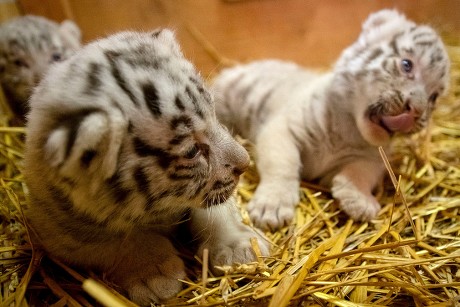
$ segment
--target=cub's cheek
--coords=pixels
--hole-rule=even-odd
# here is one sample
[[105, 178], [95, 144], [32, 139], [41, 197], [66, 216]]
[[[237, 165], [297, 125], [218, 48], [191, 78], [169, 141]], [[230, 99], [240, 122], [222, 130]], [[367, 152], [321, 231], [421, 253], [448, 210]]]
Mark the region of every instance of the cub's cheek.
[[365, 140], [372, 145], [377, 146], [383, 146], [387, 144], [390, 140], [390, 134], [381, 126], [373, 122], [368, 118], [365, 115], [357, 119], [357, 123], [358, 129]]

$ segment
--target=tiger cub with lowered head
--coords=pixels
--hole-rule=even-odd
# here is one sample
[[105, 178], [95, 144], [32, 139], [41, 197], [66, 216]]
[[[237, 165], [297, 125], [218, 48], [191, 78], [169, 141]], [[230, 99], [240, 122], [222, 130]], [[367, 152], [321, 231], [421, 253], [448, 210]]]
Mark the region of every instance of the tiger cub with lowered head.
[[184, 265], [173, 244], [187, 230], [195, 240], [200, 242], [198, 253], [208, 247], [211, 266], [256, 261], [250, 242], [251, 237], [258, 237], [263, 255], [267, 255], [269, 247], [265, 239], [240, 221], [232, 195], [240, 175], [249, 165], [248, 154], [216, 119], [213, 100], [191, 63], [184, 58], [172, 32], [165, 29], [149, 33], [123, 32], [87, 45], [66, 61], [53, 65], [31, 97], [31, 111], [28, 117], [24, 173], [30, 193], [30, 202], [26, 215], [41, 244], [50, 253], [70, 263], [104, 272], [108, 278], [126, 290], [133, 301], [143, 305], [164, 300], [175, 295], [182, 288], [179, 280], [185, 277]]
[[371, 193], [380, 179], [384, 169], [377, 146], [386, 144], [395, 133], [409, 134], [417, 132], [426, 126], [438, 97], [444, 94], [448, 85], [449, 69], [449, 59], [442, 41], [432, 28], [422, 25], [416, 25], [394, 10], [382, 10], [369, 16], [357, 41], [345, 50], [330, 73], [320, 74], [305, 70], [297, 65], [275, 60], [261, 61], [224, 70], [214, 81], [213, 87], [216, 97], [216, 112], [219, 119], [233, 131], [255, 142], [257, 167], [260, 175], [260, 182], [248, 206], [250, 216], [257, 226], [264, 228], [278, 228], [292, 220], [295, 206], [299, 200], [298, 186], [301, 179], [309, 180], [320, 179], [320, 183], [330, 186], [333, 197], [339, 201], [340, 208], [355, 220], [370, 220], [376, 217], [380, 209], [380, 205]]
[[81, 33], [77, 25], [73, 22], [69, 20], [64, 21], [60, 24], [39, 16], [27, 15], [28, 16], [19, 17], [6, 22], [0, 26], [0, 81], [6, 97], [11, 109], [18, 120], [23, 121], [29, 109], [28, 100], [32, 92], [33, 87], [38, 84], [43, 75], [51, 64], [68, 58], [74, 51], [80, 47]]

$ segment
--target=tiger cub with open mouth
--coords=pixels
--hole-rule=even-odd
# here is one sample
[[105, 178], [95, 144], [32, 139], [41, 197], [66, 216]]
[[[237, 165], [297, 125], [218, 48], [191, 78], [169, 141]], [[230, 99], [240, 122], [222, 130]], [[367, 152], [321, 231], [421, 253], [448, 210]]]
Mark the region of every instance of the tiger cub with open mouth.
[[292, 221], [295, 206], [299, 200], [299, 181], [320, 179], [321, 183], [331, 187], [333, 197], [339, 201], [340, 208], [355, 220], [370, 220], [376, 217], [381, 207], [371, 192], [380, 179], [384, 168], [376, 146], [385, 145], [395, 133], [409, 134], [417, 132], [426, 126], [438, 97], [444, 94], [448, 85], [449, 71], [449, 59], [441, 39], [432, 28], [424, 25], [417, 25], [394, 10], [382, 10], [369, 16], [364, 23], [358, 40], [345, 50], [331, 72], [322, 74], [309, 71], [295, 64], [274, 60], [260, 61], [223, 70], [215, 79], [213, 87], [216, 97], [216, 111], [219, 119], [233, 131], [254, 142], [256, 147], [256, 162], [260, 177], [260, 182], [248, 206], [249, 215], [258, 227], [276, 229]]

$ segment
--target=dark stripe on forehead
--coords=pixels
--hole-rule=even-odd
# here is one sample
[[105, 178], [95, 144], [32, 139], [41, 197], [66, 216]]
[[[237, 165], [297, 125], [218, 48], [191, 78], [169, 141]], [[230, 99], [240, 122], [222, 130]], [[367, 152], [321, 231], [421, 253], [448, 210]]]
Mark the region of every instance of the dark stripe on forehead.
[[85, 91], [86, 94], [95, 94], [99, 89], [102, 83], [100, 79], [101, 78], [100, 73], [101, 75], [101, 65], [97, 63], [90, 63], [89, 66], [88, 76], [87, 81], [87, 85]]
[[194, 106], [194, 109], [196, 113], [199, 117], [203, 119], [204, 118], [204, 114], [199, 104], [199, 100], [196, 97], [192, 92], [191, 88], [188, 86], [186, 86], [185, 92], [191, 101]]
[[376, 48], [370, 53], [366, 60], [366, 63], [370, 63], [371, 62], [377, 58], [381, 55], [383, 54], [383, 52], [382, 48]]
[[120, 55], [120, 53], [113, 51], [107, 51], [106, 50], [105, 55], [109, 62], [111, 67], [111, 72], [117, 84], [125, 93], [136, 106], [140, 106], [135, 96], [131, 90], [129, 88], [126, 81], [125, 81], [119, 68], [116, 62], [116, 60]]
[[174, 117], [173, 118], [170, 123], [170, 127], [172, 130], [176, 130], [179, 126], [179, 125], [183, 125], [190, 129], [193, 129], [193, 124], [192, 120], [189, 116], [185, 115], [182, 115]]
[[142, 90], [144, 97], [145, 102], [152, 115], [156, 118], [160, 117], [162, 114], [160, 106], [160, 104], [158, 92], [155, 86], [151, 83], [147, 83], [143, 85], [142, 86]]
[[212, 103], [211, 97], [209, 93], [207, 92], [203, 86], [202, 82], [199, 81], [196, 77], [190, 76], [189, 79], [196, 87], [199, 94], [203, 97], [204, 97], [206, 102], [211, 103]]
[[177, 108], [181, 111], [184, 111], [185, 109], [185, 107], [180, 97], [178, 96], [176, 96], [175, 100], [175, 104]]
[[428, 41], [423, 41], [415, 42], [415, 45], [421, 47], [429, 47], [433, 46], [436, 42], [436, 40], [426, 40]]
[[176, 160], [178, 157], [170, 154], [163, 149], [151, 146], [143, 141], [137, 137], [133, 137], [133, 144], [135, 152], [141, 157], [146, 157], [151, 156], [156, 157], [159, 164], [164, 170], [169, 167], [172, 161]]
[[392, 49], [393, 53], [397, 55], [399, 55], [399, 51], [397, 43], [398, 38], [404, 34], [404, 32], [402, 31], [394, 35], [389, 44]]
[[412, 38], [414, 40], [418, 40], [416, 39], [421, 38], [427, 36], [433, 37], [434, 35], [434, 33], [430, 31], [421, 31], [423, 32], [418, 32], [413, 35]]

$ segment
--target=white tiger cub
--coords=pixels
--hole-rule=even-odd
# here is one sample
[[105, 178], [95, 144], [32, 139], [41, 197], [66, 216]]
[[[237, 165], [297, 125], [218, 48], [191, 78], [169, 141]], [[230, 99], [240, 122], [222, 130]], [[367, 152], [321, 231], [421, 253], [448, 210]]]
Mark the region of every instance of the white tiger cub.
[[250, 241], [251, 236], [258, 238], [263, 255], [268, 255], [269, 245], [263, 237], [242, 223], [235, 208], [232, 195], [240, 175], [249, 165], [248, 154], [216, 119], [213, 101], [191, 63], [184, 58], [171, 30], [164, 29], [149, 33], [123, 32], [87, 45], [66, 61], [53, 65], [31, 97], [31, 111], [28, 117], [24, 173], [30, 193], [30, 202], [27, 217], [40, 242], [52, 254], [68, 262], [104, 272], [108, 278], [126, 290], [133, 301], [143, 305], [161, 301], [175, 295], [181, 288], [180, 279], [185, 277], [184, 265], [173, 243], [186, 232], [191, 231], [191, 237], [200, 242], [199, 251], [209, 248], [211, 265], [229, 265], [233, 263], [244, 263], [256, 260]]
[[18, 119], [24, 119], [25, 115], [29, 111], [28, 100], [32, 92], [33, 87], [38, 84], [43, 75], [51, 64], [68, 58], [74, 51], [80, 47], [81, 35], [80, 30], [76, 24], [69, 20], [64, 21], [60, 24], [39, 16], [27, 15], [26, 16], [18, 17], [3, 23], [0, 27], [0, 81], [6, 97], [12, 111]]
[[300, 179], [310, 180], [319, 179], [321, 183], [330, 186], [333, 197], [339, 201], [340, 208], [355, 220], [370, 220], [376, 217], [381, 207], [371, 192], [380, 179], [384, 168], [376, 146], [386, 144], [395, 133], [414, 133], [426, 126], [438, 97], [444, 94], [448, 85], [449, 69], [449, 59], [442, 41], [432, 28], [422, 25], [416, 25], [394, 10], [383, 10], [370, 15], [364, 23], [358, 40], [343, 52], [331, 73], [320, 74], [306, 70], [295, 64], [272, 60], [256, 62], [224, 70], [214, 79], [213, 90], [216, 95], [216, 110], [218, 118], [233, 131], [256, 143], [256, 161], [261, 180], [248, 207], [249, 215], [258, 227], [275, 229], [292, 221], [295, 206], [299, 200], [298, 188]]

